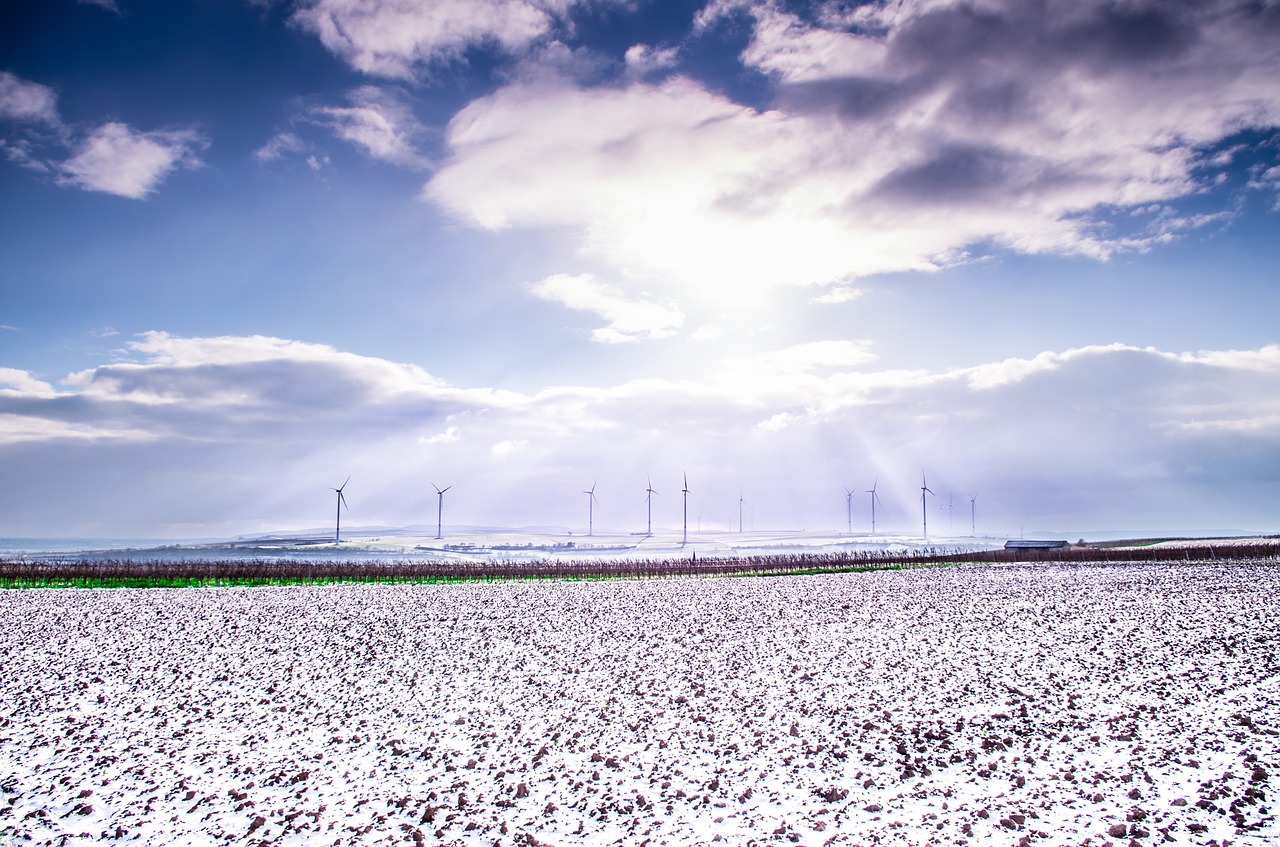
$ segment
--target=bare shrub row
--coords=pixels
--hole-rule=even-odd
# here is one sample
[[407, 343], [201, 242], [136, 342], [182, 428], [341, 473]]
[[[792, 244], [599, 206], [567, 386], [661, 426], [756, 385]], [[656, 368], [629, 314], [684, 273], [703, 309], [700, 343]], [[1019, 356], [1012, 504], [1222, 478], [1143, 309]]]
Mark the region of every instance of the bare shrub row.
[[907, 552], [875, 551], [769, 554], [716, 558], [595, 559], [523, 561], [448, 561], [430, 560], [366, 561], [323, 561], [292, 559], [205, 560], [25, 558], [0, 559], [0, 586], [17, 587], [40, 585], [170, 587], [193, 585], [272, 584], [377, 581], [436, 582], [545, 579], [572, 580], [773, 575], [930, 567], [969, 563], [1077, 562], [1160, 562], [1194, 560], [1276, 560], [1277, 546], [1259, 542], [1195, 548], [1158, 547], [1120, 548], [1083, 545], [1051, 550], [1004, 549], [983, 551], [965, 551], [943, 548], [924, 548]]

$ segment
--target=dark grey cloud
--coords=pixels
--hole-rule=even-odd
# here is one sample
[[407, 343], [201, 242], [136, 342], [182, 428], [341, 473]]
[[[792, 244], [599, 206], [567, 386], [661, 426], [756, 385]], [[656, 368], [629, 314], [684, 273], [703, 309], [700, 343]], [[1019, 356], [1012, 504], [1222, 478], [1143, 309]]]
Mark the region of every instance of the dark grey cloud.
[[939, 79], [995, 71], [1010, 63], [1038, 75], [1058, 67], [1086, 68], [1102, 74], [1140, 64], [1167, 64], [1187, 56], [1195, 45], [1203, 42], [1202, 27], [1232, 18], [1241, 29], [1252, 27], [1269, 15], [1259, 8], [1253, 16], [1232, 4], [1161, 2], [1120, 4], [1094, 3], [1011, 2], [996, 4], [959, 4], [929, 10], [910, 18], [893, 31], [888, 43], [890, 61], [894, 66], [931, 73]]
[[876, 119], [899, 110], [929, 90], [928, 82], [917, 77], [904, 80], [891, 80], [868, 77], [849, 77], [798, 82], [782, 86], [778, 94], [778, 104], [789, 111], [803, 113], [832, 111], [843, 119], [853, 121]]
[[1028, 163], [1025, 157], [993, 147], [951, 145], [937, 151], [926, 161], [914, 163], [891, 174], [880, 182], [877, 193], [892, 198], [933, 204], [960, 201], [975, 201], [1003, 195], [1013, 189], [1025, 188], [1030, 180]]

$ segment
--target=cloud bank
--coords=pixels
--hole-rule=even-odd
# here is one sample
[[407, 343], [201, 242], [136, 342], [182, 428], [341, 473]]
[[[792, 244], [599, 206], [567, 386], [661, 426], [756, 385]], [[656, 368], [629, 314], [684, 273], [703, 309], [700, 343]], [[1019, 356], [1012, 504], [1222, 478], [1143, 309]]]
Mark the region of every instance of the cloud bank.
[[[119, 520], [148, 524], [150, 509], [198, 512], [199, 483], [168, 490], [162, 480], [184, 474], [209, 475], [252, 500], [268, 478], [273, 492], [247, 530], [302, 523], [329, 476], [352, 473], [364, 523], [412, 523], [426, 477], [453, 482], [472, 523], [572, 523], [576, 492], [598, 477], [605, 525], [639, 519], [645, 474], [659, 482], [687, 472], [708, 522], [729, 514], [742, 488], [765, 526], [836, 527], [843, 519], [843, 491], [880, 478], [883, 526], [913, 529], [918, 511], [916, 484], [922, 466], [939, 497], [980, 492], [986, 518], [1006, 531], [1038, 520], [1104, 528], [1117, 511], [1156, 528], [1189, 520], [1275, 523], [1255, 502], [1280, 462], [1280, 347], [1179, 353], [1117, 344], [1057, 351], [947, 371], [878, 371], [867, 344], [833, 339], [729, 360], [695, 378], [631, 380], [608, 386], [550, 386], [531, 394], [448, 385], [417, 366], [347, 353], [326, 346], [268, 337], [184, 338], [150, 332], [120, 351], [127, 358], [70, 375], [58, 386], [19, 370], [0, 372], [0, 469], [15, 478], [34, 478], [29, 462], [76, 462], [87, 499], [102, 485], [124, 486], [138, 499], [104, 507]], [[26, 502], [32, 535], [46, 530], [35, 516], [65, 514], [48, 503]], [[145, 455], [150, 475], [142, 485], [123, 457]], [[1209, 504], [1200, 497], [1226, 480], [1232, 483]]]

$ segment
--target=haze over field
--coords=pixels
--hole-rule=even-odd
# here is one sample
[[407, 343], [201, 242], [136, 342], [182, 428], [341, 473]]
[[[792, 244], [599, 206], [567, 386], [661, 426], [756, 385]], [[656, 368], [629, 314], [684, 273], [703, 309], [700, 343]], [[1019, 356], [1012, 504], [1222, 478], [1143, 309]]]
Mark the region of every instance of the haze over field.
[[276, 0], [212, 3], [52, 0], [0, 8], [0, 477], [0, 536], [212, 538], [323, 526], [334, 517], [332, 491], [349, 475], [350, 526], [434, 525], [441, 485], [447, 525], [587, 527], [586, 489], [596, 485], [595, 525], [630, 533], [646, 527], [646, 475], [652, 479], [654, 526], [680, 527], [682, 474], [688, 473], [690, 524], [736, 529], [740, 497], [760, 529], [844, 530], [850, 488], [855, 532], [870, 530], [869, 489], [878, 479], [880, 531], [919, 532], [921, 469], [929, 474], [931, 525], [967, 530], [975, 492], [979, 535], [1068, 528], [1164, 533], [1280, 530], [1280, 286], [1280, 5], [1236, 0], [1205, 2], [737, 2]]

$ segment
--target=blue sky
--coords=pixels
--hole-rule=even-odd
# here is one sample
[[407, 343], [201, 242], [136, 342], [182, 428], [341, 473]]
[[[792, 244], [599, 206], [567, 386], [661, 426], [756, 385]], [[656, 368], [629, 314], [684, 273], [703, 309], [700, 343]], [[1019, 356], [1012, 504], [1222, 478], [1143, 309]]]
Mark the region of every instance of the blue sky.
[[[943, 504], [978, 493], [979, 530], [1280, 531], [1280, 5], [1248, 2], [950, 2], [670, 3], [575, 0], [52, 2], [5, 4], [0, 22], [0, 470], [6, 480], [0, 535], [207, 537], [324, 525], [333, 487], [350, 474], [351, 524], [433, 523], [436, 484], [450, 486], [449, 520], [482, 525], [585, 524], [581, 491], [598, 481], [597, 527], [643, 528], [645, 476], [659, 489], [654, 522], [675, 527], [683, 471], [705, 526], [735, 524], [739, 491], [763, 528], [841, 528], [845, 488], [880, 487], [880, 529], [916, 531], [921, 469]], [[855, 528], [870, 529], [866, 496], [855, 500]]]

